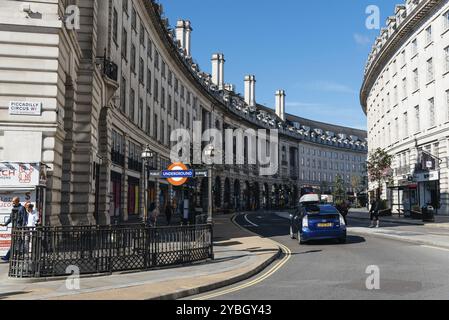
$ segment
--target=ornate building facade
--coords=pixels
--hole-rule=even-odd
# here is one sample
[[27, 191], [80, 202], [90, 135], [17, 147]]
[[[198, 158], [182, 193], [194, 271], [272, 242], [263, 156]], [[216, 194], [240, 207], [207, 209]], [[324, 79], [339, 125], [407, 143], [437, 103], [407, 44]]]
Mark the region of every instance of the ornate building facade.
[[394, 157], [392, 181], [382, 186], [371, 184], [370, 190], [381, 189], [382, 197], [388, 200], [395, 211], [418, 211], [427, 204], [432, 204], [442, 214], [449, 214], [448, 154], [449, 136], [449, 2], [433, 0], [408, 1], [403, 5], [396, 6], [395, 14], [387, 19], [387, 26], [383, 28], [370, 54], [365, 72], [365, 77], [361, 93], [361, 102], [364, 110], [368, 117], [368, 132], [370, 152], [380, 148], [385, 150]]
[[[280, 90], [275, 93], [276, 106], [274, 110], [256, 103], [256, 79], [253, 75], [245, 77], [245, 92], [243, 96], [235, 92], [234, 86], [225, 82], [225, 58], [222, 53], [212, 54], [212, 73], [203, 72], [193, 59], [191, 50], [192, 28], [190, 21], [181, 20], [172, 28], [164, 17], [161, 5], [153, 1], [133, 0], [87, 1], [77, 0], [32, 2], [0, 0], [0, 140], [0, 160], [12, 162], [42, 162], [48, 166], [46, 215], [49, 224], [106, 224], [116, 221], [135, 221], [143, 215], [144, 195], [162, 207], [171, 200], [176, 205], [187, 196], [199, 207], [207, 207], [207, 179], [193, 179], [184, 188], [174, 188], [164, 180], [150, 177], [145, 191], [145, 176], [141, 154], [147, 144], [155, 154], [150, 168], [163, 171], [170, 165], [171, 133], [174, 129], [183, 128], [192, 132], [195, 120], [201, 122], [202, 129], [257, 129], [279, 130], [279, 170], [275, 176], [260, 176], [259, 165], [224, 165], [214, 167], [214, 210], [249, 210], [294, 206], [302, 189], [321, 188], [323, 192], [330, 191], [337, 175], [341, 175], [352, 193], [350, 182], [353, 176], [363, 177], [367, 153], [366, 132], [308, 120], [285, 113], [285, 92]], [[7, 105], [12, 101], [26, 101], [42, 103], [42, 111], [38, 116], [11, 115]], [[69, 23], [78, 22], [80, 28], [71, 28]], [[79, 20], [70, 20], [79, 13]]]

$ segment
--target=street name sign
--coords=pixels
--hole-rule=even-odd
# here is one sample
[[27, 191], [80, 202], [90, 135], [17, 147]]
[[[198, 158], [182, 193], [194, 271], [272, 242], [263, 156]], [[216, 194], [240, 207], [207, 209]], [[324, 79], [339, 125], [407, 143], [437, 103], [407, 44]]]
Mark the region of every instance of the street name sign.
[[21, 115], [36, 116], [40, 116], [42, 111], [42, 104], [41, 102], [37, 102], [15, 101], [10, 101], [9, 106], [9, 114], [12, 115]]
[[207, 178], [208, 176], [208, 170], [195, 170], [195, 177], [200, 177]]

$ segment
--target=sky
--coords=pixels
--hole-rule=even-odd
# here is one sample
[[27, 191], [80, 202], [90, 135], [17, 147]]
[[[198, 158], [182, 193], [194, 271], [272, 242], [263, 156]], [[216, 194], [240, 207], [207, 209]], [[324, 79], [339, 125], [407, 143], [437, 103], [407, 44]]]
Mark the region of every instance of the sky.
[[359, 96], [366, 60], [379, 30], [369, 30], [366, 26], [366, 20], [370, 17], [366, 12], [367, 6], [376, 5], [380, 10], [380, 27], [384, 27], [386, 18], [394, 13], [394, 7], [401, 1], [383, 0], [345, 0], [341, 1], [329, 0], [314, 1], [294, 0], [225, 0], [160, 0], [164, 7], [165, 16], [169, 18], [170, 26], [175, 26], [177, 19], [191, 20], [192, 26], [192, 55], [203, 71], [211, 73], [211, 55], [216, 52], [224, 53], [226, 61], [225, 66], [225, 82], [235, 84], [237, 92], [244, 93], [244, 76], [253, 73], [256, 77], [256, 101], [274, 109], [275, 90], [286, 89], [286, 111], [298, 116], [339, 125], [347, 126], [366, 130], [366, 117], [361, 108]]

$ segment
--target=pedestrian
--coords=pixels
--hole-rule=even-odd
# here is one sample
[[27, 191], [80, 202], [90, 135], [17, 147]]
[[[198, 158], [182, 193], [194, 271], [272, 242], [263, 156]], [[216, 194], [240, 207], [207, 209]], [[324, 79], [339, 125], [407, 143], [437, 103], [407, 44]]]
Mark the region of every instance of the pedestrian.
[[26, 222], [27, 223], [26, 227], [29, 228], [29, 232], [25, 235], [25, 253], [30, 253], [30, 248], [32, 248], [32, 235], [38, 223], [39, 218], [38, 214], [36, 210], [34, 210], [34, 205], [29, 202], [27, 202], [24, 207], [26, 208], [27, 215]]
[[[19, 197], [14, 197], [12, 201], [13, 208], [11, 214], [10, 218], [3, 224], [0, 224], [1, 227], [8, 227], [11, 223], [13, 228], [19, 228], [24, 227], [26, 226], [28, 221], [27, 220], [28, 214], [23, 206], [21, 205]], [[6, 256], [2, 257], [1, 260], [5, 262], [9, 262], [11, 250], [10, 248], [8, 252], [7, 252]]]
[[171, 225], [171, 221], [173, 213], [173, 209], [170, 203], [168, 203], [165, 209], [165, 217], [166, 215], [167, 226], [169, 226]]
[[380, 226], [379, 212], [380, 210], [380, 199], [376, 199], [375, 201], [374, 199], [371, 206], [370, 215], [371, 224], [369, 228], [379, 228]]
[[150, 226], [155, 227], [157, 226], [157, 221], [159, 214], [160, 213], [158, 208], [154, 202], [150, 204], [148, 221], [150, 225]]
[[34, 228], [37, 226], [39, 218], [38, 214], [36, 210], [34, 210], [34, 205], [28, 202], [25, 206], [27, 213], [27, 227], [30, 228]]
[[340, 210], [339, 210], [344, 219], [345, 223], [346, 225], [347, 223], [347, 216], [349, 212], [349, 207], [348, 203], [344, 200], [343, 200], [340, 206]]

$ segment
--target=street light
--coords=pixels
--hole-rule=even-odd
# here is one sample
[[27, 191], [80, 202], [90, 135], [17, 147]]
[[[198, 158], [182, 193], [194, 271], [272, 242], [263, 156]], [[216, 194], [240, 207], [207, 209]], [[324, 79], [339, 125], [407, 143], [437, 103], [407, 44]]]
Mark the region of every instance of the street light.
[[[212, 162], [208, 167], [208, 194], [209, 192], [208, 201], [208, 215], [207, 224], [212, 224], [213, 222], [213, 216], [212, 218], [213, 212], [212, 191]], [[211, 159], [214, 157], [214, 153], [215, 151], [213, 145], [208, 145], [210, 146], [206, 147], [205, 154], [208, 158], [209, 156], [210, 161], [214, 161]]]
[[141, 157], [144, 164], [144, 171], [145, 175], [144, 186], [145, 190], [144, 191], [144, 201], [145, 205], [144, 212], [144, 223], [148, 222], [147, 221], [148, 215], [148, 189], [149, 169], [149, 162], [153, 159], [154, 155], [149, 146], [147, 144], [145, 149], [142, 153]]

